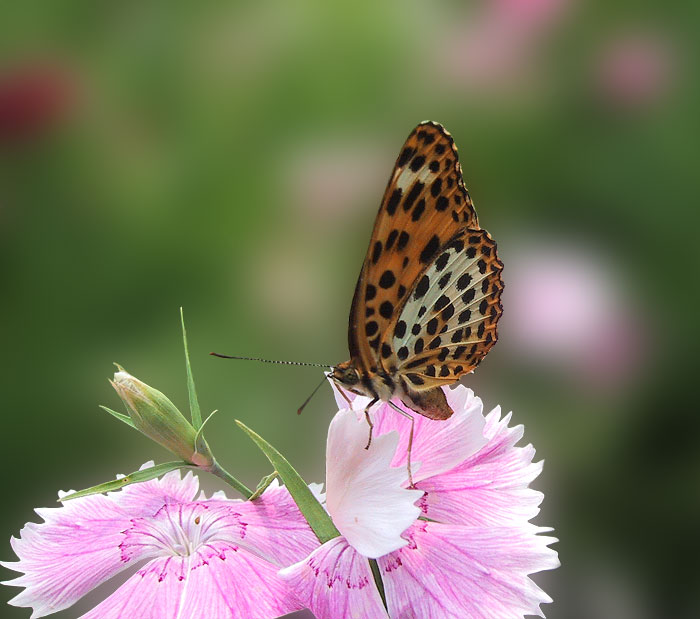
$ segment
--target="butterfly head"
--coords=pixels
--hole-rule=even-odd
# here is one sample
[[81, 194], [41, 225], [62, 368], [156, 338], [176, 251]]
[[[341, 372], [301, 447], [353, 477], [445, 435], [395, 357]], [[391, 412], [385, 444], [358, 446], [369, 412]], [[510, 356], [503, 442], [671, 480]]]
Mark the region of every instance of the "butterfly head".
[[333, 381], [341, 387], [356, 394], [365, 395], [365, 392], [362, 388], [360, 374], [353, 364], [352, 360], [338, 364], [333, 367], [330, 377]]

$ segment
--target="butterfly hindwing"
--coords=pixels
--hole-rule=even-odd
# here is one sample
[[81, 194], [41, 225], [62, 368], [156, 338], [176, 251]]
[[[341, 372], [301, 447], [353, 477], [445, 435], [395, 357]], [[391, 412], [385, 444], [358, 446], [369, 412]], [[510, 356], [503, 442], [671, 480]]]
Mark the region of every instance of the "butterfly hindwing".
[[392, 333], [386, 335], [397, 357], [397, 372], [404, 376], [413, 389], [420, 390], [453, 382], [476, 367], [497, 340], [497, 322], [502, 313], [501, 296], [503, 285], [501, 274], [503, 266], [496, 254], [496, 245], [486, 231], [466, 228], [460, 231], [441, 248], [436, 258], [420, 276], [410, 292]]
[[375, 371], [380, 364], [388, 371], [392, 370], [394, 351], [386, 334], [391, 332], [417, 278], [436, 257], [441, 248], [463, 227], [478, 229], [478, 220], [470, 197], [464, 185], [456, 147], [452, 136], [438, 123], [427, 122], [419, 124], [408, 137], [397, 159], [376, 219], [368, 251], [356, 288], [350, 315], [349, 342], [351, 356], [366, 370]]

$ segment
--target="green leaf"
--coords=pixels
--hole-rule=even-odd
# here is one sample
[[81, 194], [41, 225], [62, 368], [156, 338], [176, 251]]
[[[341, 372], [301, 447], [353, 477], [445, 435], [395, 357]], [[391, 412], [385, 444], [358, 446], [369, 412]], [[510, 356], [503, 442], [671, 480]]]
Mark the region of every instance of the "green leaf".
[[253, 500], [259, 497], [270, 485], [278, 476], [277, 471], [273, 471], [270, 475], [263, 477], [256, 488], [255, 492], [249, 497], [249, 500]]
[[240, 421], [236, 420], [238, 425], [256, 444], [272, 464], [282, 480], [308, 523], [321, 543], [331, 540], [340, 535], [328, 514], [310, 490], [304, 480], [285, 458], [270, 444]]
[[99, 405], [99, 407], [126, 424], [135, 429], [136, 428], [133, 422], [129, 416], [115, 411], [103, 405]]
[[388, 612], [388, 606], [387, 604], [385, 591], [382, 579], [380, 570], [378, 565], [376, 559], [368, 559], [370, 566], [375, 583], [380, 595], [384, 607]]
[[207, 469], [209, 472], [219, 477], [243, 495], [246, 499], [250, 499], [253, 494], [251, 490], [227, 471], [214, 459], [213, 465]]
[[187, 383], [191, 416], [193, 425], [196, 431], [202, 427], [202, 421], [201, 414], [196, 392], [189, 356], [187, 338], [184, 320], [184, 314], [182, 306], [180, 309], [183, 340], [187, 374]]
[[110, 481], [79, 491], [73, 493], [57, 500], [62, 502], [95, 494], [99, 494], [117, 490], [131, 484], [141, 482], [148, 481], [174, 470], [184, 467], [192, 467], [183, 461], [174, 461], [161, 464], [145, 469], [134, 472], [122, 478]]

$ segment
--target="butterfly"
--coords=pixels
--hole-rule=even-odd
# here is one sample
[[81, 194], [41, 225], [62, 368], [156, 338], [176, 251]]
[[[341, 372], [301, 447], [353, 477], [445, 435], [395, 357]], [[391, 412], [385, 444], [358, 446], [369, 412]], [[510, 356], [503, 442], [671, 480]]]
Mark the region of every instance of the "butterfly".
[[369, 246], [357, 283], [350, 311], [348, 336], [350, 359], [333, 367], [329, 377], [342, 389], [371, 398], [365, 412], [371, 431], [372, 423], [367, 411], [378, 402], [397, 398], [412, 411], [434, 420], [446, 420], [453, 414], [442, 387], [455, 382], [475, 369], [497, 340], [497, 323], [503, 311], [501, 301], [503, 264], [497, 256], [496, 244], [488, 233], [480, 227], [473, 203], [465, 186], [456, 146], [451, 135], [438, 123], [427, 121], [419, 124], [409, 135], [395, 163], [374, 226]]

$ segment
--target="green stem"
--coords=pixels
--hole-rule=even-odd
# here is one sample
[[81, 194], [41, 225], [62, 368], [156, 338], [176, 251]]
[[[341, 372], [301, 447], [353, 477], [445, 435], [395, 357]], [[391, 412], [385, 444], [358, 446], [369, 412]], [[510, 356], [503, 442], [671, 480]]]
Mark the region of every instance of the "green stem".
[[229, 473], [215, 460], [214, 461], [211, 467], [206, 470], [211, 473], [219, 477], [248, 499], [253, 495], [253, 491], [246, 486]]
[[385, 592], [381, 575], [376, 559], [369, 559], [369, 562], [375, 583], [380, 595], [384, 607], [388, 612], [388, 609]]

